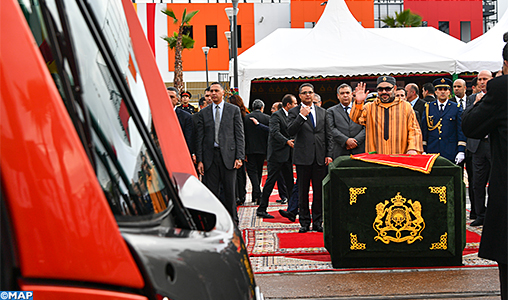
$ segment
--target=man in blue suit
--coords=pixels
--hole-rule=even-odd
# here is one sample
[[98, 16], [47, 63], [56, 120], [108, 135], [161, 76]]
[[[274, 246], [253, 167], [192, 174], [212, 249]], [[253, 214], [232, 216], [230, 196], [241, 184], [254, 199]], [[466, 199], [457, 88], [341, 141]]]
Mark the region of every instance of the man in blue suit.
[[452, 85], [452, 81], [447, 78], [437, 78], [433, 83], [436, 90], [437, 100], [426, 104], [425, 111], [421, 124], [424, 150], [427, 153], [438, 153], [449, 160], [458, 164], [464, 160], [465, 156], [466, 139], [462, 131], [461, 124], [462, 107], [458, 104], [449, 100], [450, 93], [450, 89]]

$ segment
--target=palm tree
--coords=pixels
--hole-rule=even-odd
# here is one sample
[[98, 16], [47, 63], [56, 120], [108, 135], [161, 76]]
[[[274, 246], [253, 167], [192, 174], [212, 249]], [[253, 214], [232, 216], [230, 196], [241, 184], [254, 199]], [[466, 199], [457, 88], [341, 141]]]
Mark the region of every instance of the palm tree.
[[174, 78], [174, 87], [178, 89], [180, 92], [183, 91], [183, 74], [182, 59], [181, 54], [184, 49], [192, 49], [194, 45], [194, 40], [187, 35], [184, 35], [183, 33], [185, 26], [188, 26], [191, 20], [199, 11], [192, 11], [188, 15], [185, 8], [182, 17], [179, 22], [172, 9], [166, 9], [161, 11], [163, 13], [172, 18], [174, 24], [178, 24], [179, 28], [178, 33], [174, 32], [173, 36], [169, 37], [167, 36], [161, 37], [168, 42], [168, 46], [172, 49], [175, 49], [175, 55]]
[[400, 27], [420, 27], [422, 23], [422, 17], [417, 14], [411, 12], [410, 9], [407, 9], [401, 12], [402, 13], [395, 12], [395, 18], [393, 17], [388, 16], [381, 20], [386, 24], [386, 26], [391, 28]]

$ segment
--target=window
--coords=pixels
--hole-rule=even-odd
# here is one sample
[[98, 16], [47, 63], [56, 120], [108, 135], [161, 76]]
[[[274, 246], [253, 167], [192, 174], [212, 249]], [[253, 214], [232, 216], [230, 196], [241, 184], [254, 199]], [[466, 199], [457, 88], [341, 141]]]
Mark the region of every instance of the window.
[[206, 25], [206, 46], [212, 48], [217, 48], [218, 43], [217, 42], [217, 25]]
[[387, 25], [381, 20], [388, 16], [395, 17], [395, 12], [399, 13], [403, 11], [403, 0], [374, 0], [374, 20], [375, 28], [383, 28]]
[[439, 30], [447, 34], [449, 34], [449, 21], [439, 21], [438, 24]]
[[[113, 213], [121, 221], [140, 220], [135, 216], [142, 216], [144, 220], [173, 207], [172, 192], [165, 167], [157, 163], [159, 155], [155, 142], [149, 136], [156, 137], [152, 122], [150, 108], [144, 85], [141, 79], [130, 37], [126, 19], [116, 16], [114, 12], [123, 11], [118, 1], [98, 1], [91, 7], [97, 15], [102, 17], [97, 23], [109, 48], [109, 52], [96, 43], [91, 30], [75, 1], [65, 1], [66, 13], [59, 15], [54, 1], [48, 1], [48, 7], [55, 25], [55, 31], [64, 31], [61, 20], [68, 22], [69, 48], [59, 49], [63, 55], [53, 60], [60, 60], [61, 70], [58, 66], [52, 75], [78, 132], [83, 128], [91, 135], [80, 134], [85, 148], [90, 150], [90, 160], [95, 169], [96, 175]], [[45, 27], [40, 19], [28, 18], [29, 25], [35, 33]], [[62, 44], [53, 42], [51, 33], [37, 39], [38, 44], [44, 43], [47, 38], [53, 47], [58, 47]], [[83, 94], [72, 94], [77, 84]], [[53, 59], [52, 55], [45, 55], [46, 60]], [[61, 34], [63, 40], [67, 34]], [[71, 54], [72, 46], [75, 56]]]
[[192, 40], [193, 38], [193, 26], [191, 25], [187, 25], [189, 26], [184, 26], [183, 29], [183, 35], [188, 35]]
[[461, 36], [461, 41], [465, 42], [469, 42], [471, 39], [471, 22], [469, 21], [462, 21], [460, 22], [461, 28], [460, 26], [461, 32], [460, 31]]

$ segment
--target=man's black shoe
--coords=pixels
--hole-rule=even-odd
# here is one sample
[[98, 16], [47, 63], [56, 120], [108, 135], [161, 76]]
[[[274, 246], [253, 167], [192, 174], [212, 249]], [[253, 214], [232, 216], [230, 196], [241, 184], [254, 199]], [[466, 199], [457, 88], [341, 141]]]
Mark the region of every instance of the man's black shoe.
[[314, 226], [313, 229], [317, 232], [323, 232], [323, 227], [321, 226]]
[[309, 231], [309, 227], [307, 226], [303, 226], [299, 229], [299, 233], [305, 233]]
[[279, 214], [283, 217], [284, 217], [288, 219], [292, 222], [295, 222], [296, 220], [296, 215], [290, 212], [283, 210], [279, 210]]
[[478, 226], [482, 226], [483, 224], [483, 219], [478, 218], [469, 225], [475, 227]]
[[242, 206], [244, 204], [245, 200], [245, 199], [244, 197], [242, 202], [242, 199], [238, 198], [237, 197], [236, 202], [237, 206]]
[[256, 216], [259, 217], [267, 218], [272, 219], [275, 217], [271, 215], [266, 212], [258, 212], [260, 211], [256, 212]]
[[288, 201], [287, 197], [283, 197], [280, 199], [276, 200], [277, 203], [286, 204], [288, 203]]
[[477, 220], [477, 216], [472, 214], [471, 213], [469, 219], [475, 220], [476, 218]]

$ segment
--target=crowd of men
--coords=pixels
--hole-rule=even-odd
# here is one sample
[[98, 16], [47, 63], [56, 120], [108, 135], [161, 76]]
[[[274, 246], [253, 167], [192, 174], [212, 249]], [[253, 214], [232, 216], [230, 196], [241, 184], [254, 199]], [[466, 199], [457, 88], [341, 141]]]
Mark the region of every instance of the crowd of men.
[[[474, 103], [476, 96], [486, 92], [486, 83], [492, 76], [488, 70], [478, 73], [477, 84], [481, 91], [466, 97], [466, 83], [462, 78], [453, 82], [447, 78], [438, 78], [431, 84], [423, 84], [423, 100], [419, 98], [419, 89], [417, 83], [409, 83], [402, 87], [397, 87], [395, 77], [382, 76], [377, 79], [377, 97], [372, 101], [367, 101], [366, 83], [360, 82], [354, 89], [345, 82], [337, 87], [338, 103], [327, 109], [321, 107], [322, 101], [311, 83], [305, 83], [300, 86], [297, 98], [289, 93], [279, 102], [273, 103], [271, 116], [264, 113], [265, 103], [257, 98], [252, 103], [250, 113], [242, 117], [241, 108], [226, 101], [223, 87], [218, 83], [212, 83], [205, 91], [205, 96], [199, 100], [199, 110], [189, 104], [190, 92], [185, 91], [179, 94], [175, 88], [168, 86], [168, 94], [173, 104], [192, 157], [203, 182], [224, 204], [233, 218], [237, 221], [236, 206], [245, 203], [245, 193], [239, 192], [236, 172], [246, 172], [252, 185], [252, 201], [258, 205], [257, 216], [264, 218], [275, 218], [267, 212], [268, 201], [276, 183], [281, 194], [280, 202], [284, 204], [289, 201], [287, 210], [278, 213], [294, 222], [298, 214], [302, 233], [312, 230], [322, 232], [322, 194], [321, 183], [327, 173], [327, 165], [340, 156], [363, 153], [394, 154], [409, 154], [438, 153], [449, 160], [466, 168], [470, 187], [471, 211], [472, 226], [484, 225], [486, 189], [490, 168], [490, 155], [488, 135], [481, 139], [466, 139], [462, 131], [461, 118], [463, 111]], [[266, 182], [261, 190], [263, 166], [266, 160], [268, 173]], [[313, 186], [312, 207], [309, 207], [309, 193]], [[293, 165], [296, 170], [297, 184], [294, 188]], [[291, 197], [295, 188], [297, 197]]]
[[[238, 104], [238, 95], [233, 105], [226, 100], [224, 90], [220, 83], [212, 83], [205, 91], [205, 96], [199, 100], [199, 110], [188, 103], [192, 94], [169, 87], [168, 94], [174, 106], [190, 152], [202, 181], [222, 202], [237, 223], [237, 205], [243, 205], [245, 198], [239, 190], [245, 190], [245, 185], [238, 182], [237, 172], [246, 172], [252, 184], [252, 201], [258, 205], [256, 215], [261, 218], [274, 218], [267, 210], [270, 196], [276, 183], [281, 195], [280, 203], [288, 203], [288, 210], [278, 210], [282, 216], [294, 222], [299, 214], [300, 233], [311, 231], [323, 232], [322, 215], [322, 182], [328, 171], [328, 165], [339, 156], [363, 153], [394, 154], [417, 154], [436, 153], [466, 169], [469, 185], [471, 227], [485, 224], [484, 233], [485, 246], [480, 248], [480, 256], [498, 261], [502, 280], [506, 280], [506, 111], [507, 74], [501, 76], [501, 91], [497, 90], [498, 96], [492, 96], [491, 71], [483, 70], [473, 81], [473, 93], [466, 96], [466, 82], [462, 79], [439, 78], [422, 86], [422, 98], [419, 97], [419, 86], [411, 82], [402, 87], [397, 87], [396, 78], [389, 76], [380, 76], [377, 81], [375, 98], [367, 92], [365, 83], [360, 82], [354, 89], [345, 82], [337, 87], [338, 103], [327, 109], [321, 108], [322, 100], [311, 83], [304, 83], [299, 88], [298, 95], [287, 94], [271, 107], [271, 116], [264, 113], [265, 103], [258, 99], [252, 102], [252, 113], [242, 115], [243, 103]], [[486, 209], [486, 187], [490, 179], [492, 185], [503, 185], [504, 194], [489, 198], [489, 210]], [[497, 124], [481, 111], [481, 107], [494, 113], [505, 112], [504, 119], [499, 116]], [[505, 245], [493, 242], [497, 237], [491, 231], [504, 228], [501, 238]], [[496, 184], [490, 176], [491, 171], [499, 167], [500, 182]], [[265, 159], [267, 163], [267, 180], [261, 190], [262, 172]], [[491, 151], [501, 153], [504, 158], [497, 167]], [[505, 47], [503, 73], [508, 74], [507, 47]], [[490, 150], [491, 145], [505, 141], [503, 148]], [[463, 115], [480, 122], [471, 121], [462, 125]], [[309, 194], [311, 185], [313, 189], [312, 204], [310, 208]], [[504, 126], [501, 136], [496, 126]], [[504, 98], [504, 104], [499, 104], [497, 97]], [[296, 169], [296, 183], [293, 174], [293, 165]], [[502, 291], [506, 296], [506, 286]]]

